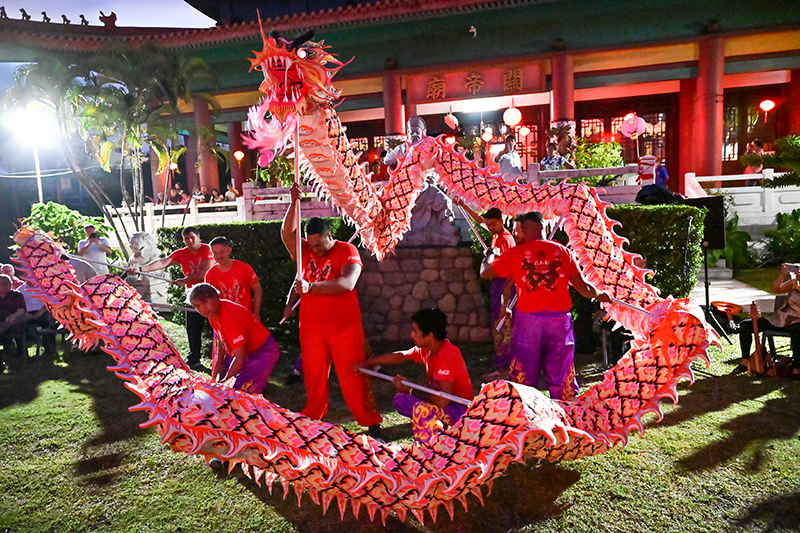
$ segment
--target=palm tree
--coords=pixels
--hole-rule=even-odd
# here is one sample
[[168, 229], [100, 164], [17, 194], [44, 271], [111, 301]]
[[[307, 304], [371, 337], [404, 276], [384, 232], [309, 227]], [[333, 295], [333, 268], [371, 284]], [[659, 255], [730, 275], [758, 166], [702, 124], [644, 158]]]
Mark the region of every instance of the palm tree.
[[[187, 102], [191, 100], [190, 84], [202, 81], [215, 83], [204, 61], [197, 58], [187, 58], [170, 52], [153, 44], [145, 44], [137, 49], [121, 44], [91, 58], [90, 67], [97, 75], [98, 86], [90, 91], [94, 103], [90, 113], [84, 112], [84, 133], [98, 148], [98, 155], [106, 170], [111, 171], [109, 156], [113, 148], [121, 153], [120, 178], [123, 198], [130, 198], [129, 207], [137, 228], [143, 223], [145, 194], [143, 181], [144, 145], [148, 143], [161, 148], [154, 151], [159, 155], [159, 166], [162, 170], [168, 162], [170, 147], [176, 147], [179, 112], [177, 106], [179, 100]], [[126, 192], [124, 176], [126, 161], [130, 162], [132, 181], [132, 195]], [[206, 98], [219, 108], [214, 99], [206, 94]]]

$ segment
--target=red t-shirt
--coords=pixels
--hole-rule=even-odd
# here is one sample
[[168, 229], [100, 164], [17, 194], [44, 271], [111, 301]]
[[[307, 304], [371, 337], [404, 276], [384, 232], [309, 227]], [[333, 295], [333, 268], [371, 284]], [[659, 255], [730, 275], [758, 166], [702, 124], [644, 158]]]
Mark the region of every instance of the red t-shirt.
[[215, 332], [223, 341], [226, 351], [230, 354], [239, 347], [244, 346], [246, 354], [250, 354], [262, 346], [270, 336], [269, 332], [250, 310], [236, 303], [222, 299], [220, 303], [220, 310], [217, 318], [209, 318], [210, 323]]
[[509, 249], [514, 247], [516, 243], [511, 233], [504, 228], [502, 234], [492, 235], [491, 246], [493, 248], [499, 248], [500, 255]]
[[449, 340], [445, 340], [443, 345], [438, 353], [432, 356], [430, 350], [416, 346], [406, 355], [409, 359], [425, 365], [429, 383], [433, 384], [437, 381], [453, 383], [451, 394], [470, 400], [474, 399], [472, 384], [463, 358], [459, 349], [452, 344]]
[[251, 266], [243, 261], [236, 260], [232, 260], [231, 268], [227, 272], [223, 272], [217, 263], [209, 269], [205, 276], [205, 282], [210, 284], [219, 290], [220, 294], [220, 298], [232, 301], [252, 310], [253, 304], [251, 286], [259, 280]]
[[523, 312], [554, 312], [569, 311], [571, 307], [571, 300], [569, 292], [569, 278], [580, 273], [578, 266], [569, 250], [561, 244], [546, 240], [531, 240], [510, 249], [495, 260], [491, 266], [500, 277], [511, 277], [516, 285], [518, 294], [517, 309]]
[[[184, 276], [187, 277], [199, 271], [205, 261], [213, 260], [212, 250], [208, 244], [203, 243], [195, 254], [186, 247], [182, 248], [172, 253], [169, 257], [181, 266]], [[187, 287], [191, 287], [197, 283], [187, 284]]]
[[[341, 331], [353, 322], [361, 320], [360, 309], [355, 289], [345, 293], [333, 295], [308, 293], [301, 295], [300, 316], [299, 315], [300, 327], [311, 327], [329, 332]], [[304, 239], [302, 241], [303, 279], [309, 282], [327, 281], [341, 277], [342, 268], [348, 264], [356, 264], [362, 267], [362, 261], [356, 247], [349, 243], [337, 241], [329, 252], [321, 257], [315, 254]]]

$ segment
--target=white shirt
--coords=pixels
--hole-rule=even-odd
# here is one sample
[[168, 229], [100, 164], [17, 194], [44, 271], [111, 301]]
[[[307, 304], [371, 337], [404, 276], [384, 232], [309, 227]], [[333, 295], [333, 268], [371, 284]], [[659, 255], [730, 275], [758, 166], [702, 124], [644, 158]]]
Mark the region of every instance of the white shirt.
[[[87, 252], [83, 254], [83, 257], [90, 261], [107, 262], [107, 257], [105, 252], [101, 249], [97, 243], [93, 242], [89, 245]], [[92, 265], [97, 274], [108, 274], [109, 270], [107, 266], [100, 264], [92, 263]], [[89, 242], [88, 238], [80, 241], [78, 247], [79, 250], [83, 248]], [[104, 246], [110, 247], [109, 241], [104, 237], [100, 237], [99, 240]]]
[[522, 176], [521, 161], [518, 152], [514, 151], [515, 152], [508, 152], [502, 155], [498, 161], [500, 173], [503, 178], [503, 180], [510, 183], [515, 181], [515, 179]]

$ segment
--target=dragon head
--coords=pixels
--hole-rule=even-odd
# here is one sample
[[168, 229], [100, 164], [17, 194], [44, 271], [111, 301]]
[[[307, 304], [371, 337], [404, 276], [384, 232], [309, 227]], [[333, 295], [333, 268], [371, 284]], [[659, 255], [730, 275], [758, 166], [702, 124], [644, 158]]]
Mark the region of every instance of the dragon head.
[[339, 91], [332, 86], [331, 79], [344, 64], [325, 51], [323, 44], [310, 41], [314, 31], [309, 31], [290, 41], [283, 39], [274, 30], [268, 38], [262, 31], [263, 47], [261, 52], [253, 51], [257, 56], [251, 59], [251, 71], [255, 69], [263, 72], [264, 80], [258, 89], [266, 95], [265, 100], [272, 115], [283, 123], [289, 114], [302, 114], [309, 106], [331, 101], [339, 96]]

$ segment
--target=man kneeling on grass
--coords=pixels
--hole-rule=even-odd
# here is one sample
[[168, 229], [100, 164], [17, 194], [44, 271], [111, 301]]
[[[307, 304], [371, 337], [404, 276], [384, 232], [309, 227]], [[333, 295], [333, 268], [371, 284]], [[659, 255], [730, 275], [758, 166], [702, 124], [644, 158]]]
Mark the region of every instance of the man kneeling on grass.
[[[425, 365], [429, 387], [451, 395], [461, 397], [469, 401], [473, 400], [473, 390], [466, 366], [459, 349], [446, 339], [447, 317], [440, 309], [428, 308], [416, 312], [412, 317], [412, 338], [416, 346], [408, 350], [384, 354], [355, 364], [354, 369], [396, 364], [412, 361]], [[393, 404], [398, 413], [411, 418], [414, 437], [418, 442], [428, 444], [432, 442], [438, 432], [456, 423], [466, 411], [466, 406], [436, 395], [410, 388], [401, 382], [408, 380], [399, 374], [392, 380], [398, 392], [394, 397]]]
[[212, 377], [222, 382], [237, 377], [232, 388], [253, 394], [262, 394], [268, 382], [271, 372], [276, 364], [279, 356], [279, 347], [267, 328], [263, 326], [250, 309], [228, 300], [220, 299], [218, 290], [210, 284], [200, 283], [193, 288], [190, 294], [190, 302], [202, 316], [208, 318], [217, 338], [222, 340], [223, 349], [218, 351], [212, 366]]

